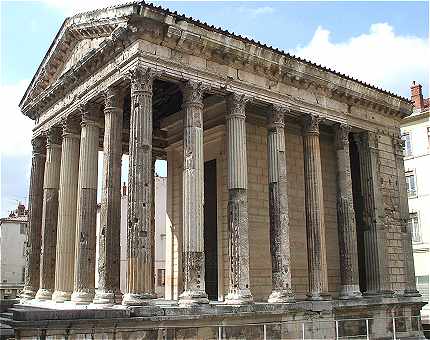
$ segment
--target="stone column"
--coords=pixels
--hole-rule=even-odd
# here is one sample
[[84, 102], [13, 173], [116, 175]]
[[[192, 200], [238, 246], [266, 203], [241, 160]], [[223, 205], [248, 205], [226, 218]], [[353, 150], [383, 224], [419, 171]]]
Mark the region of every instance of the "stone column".
[[248, 100], [245, 96], [234, 93], [227, 96], [227, 112], [226, 117], [228, 172], [228, 188], [229, 192], [228, 211], [229, 245], [230, 267], [230, 274], [229, 291], [225, 299], [226, 304], [245, 304], [252, 303], [253, 299], [250, 289], [249, 268], [248, 214], [247, 177], [247, 154], [245, 112], [245, 107]]
[[73, 278], [74, 268], [75, 246], [76, 221], [77, 205], [77, 194], [79, 165], [80, 129], [76, 118], [68, 117], [63, 122], [63, 128], [62, 151], [60, 176], [57, 239], [55, 276], [55, 291], [53, 295], [53, 300], [57, 302], [70, 301], [73, 289]]
[[405, 296], [421, 296], [416, 287], [416, 283], [414, 263], [412, 241], [412, 229], [411, 231], [408, 222], [409, 216], [409, 212], [407, 191], [403, 153], [404, 146], [404, 142], [400, 136], [393, 138], [393, 147], [395, 156], [397, 175], [397, 179], [399, 199], [399, 213], [400, 223], [402, 224], [403, 238], [403, 248], [405, 256], [405, 271], [407, 278], [404, 293]]
[[57, 127], [52, 127], [47, 132], [46, 157], [44, 183], [43, 211], [42, 216], [42, 241], [40, 265], [40, 282], [39, 289], [35, 298], [39, 300], [50, 300], [55, 287], [55, 269], [57, 233], [58, 211], [58, 195], [60, 174], [61, 154], [61, 130]]
[[269, 192], [270, 239], [270, 243], [272, 258], [272, 292], [267, 302], [276, 303], [294, 302], [294, 296], [291, 287], [290, 244], [289, 236], [290, 232], [289, 225], [288, 199], [287, 186], [287, 170], [285, 145], [284, 116], [288, 109], [274, 104], [268, 118], [268, 130], [267, 134], [268, 156]]
[[104, 92], [105, 100], [104, 116], [105, 114], [104, 146], [102, 190], [100, 223], [98, 270], [99, 276], [98, 289], [95, 296], [94, 303], [107, 304], [121, 303], [122, 297], [120, 289], [120, 238], [121, 216], [121, 161], [122, 157], [123, 97], [119, 90], [114, 88], [109, 88]]
[[353, 203], [352, 182], [351, 175], [349, 145], [349, 126], [342, 124], [337, 124], [335, 128], [335, 141], [337, 160], [337, 213], [339, 241], [340, 270], [341, 278], [339, 297], [344, 299], [360, 297], [361, 296], [359, 284], [358, 257], [356, 227], [355, 215]]
[[309, 287], [308, 298], [312, 300], [323, 300], [329, 298], [326, 256], [325, 234], [323, 192], [321, 163], [319, 133], [319, 129], [320, 117], [313, 115], [309, 115], [305, 119], [303, 134], [304, 158], [305, 196], [306, 227], [307, 237], [308, 257]]
[[363, 200], [363, 220], [366, 276], [366, 295], [391, 294], [388, 288], [386, 263], [385, 258], [385, 243], [386, 239], [384, 225], [384, 206], [382, 194], [379, 188], [378, 157], [379, 159], [378, 138], [376, 134], [372, 132], [365, 132], [355, 136], [357, 143], [359, 154], [361, 182], [361, 189]]
[[99, 126], [97, 122], [99, 117], [100, 106], [93, 104], [87, 103], [80, 108], [82, 115], [79, 168], [78, 177], [78, 190], [77, 207], [75, 249], [74, 290], [70, 300], [77, 304], [87, 304], [92, 302], [94, 297], [95, 281], [96, 236], [97, 194], [98, 158], [99, 134]]
[[183, 91], [185, 116], [184, 117], [183, 162], [183, 251], [184, 291], [179, 298], [180, 305], [200, 304], [209, 302], [205, 289], [205, 267], [204, 244], [204, 213], [203, 209], [204, 189], [204, 167], [203, 144], [203, 103], [204, 87], [201, 83], [197, 83], [190, 81], [184, 87]]
[[32, 159], [29, 194], [29, 210], [27, 231], [25, 247], [25, 269], [24, 288], [19, 298], [25, 300], [29, 300], [34, 298], [39, 287], [40, 275], [40, 261], [41, 239], [42, 212], [43, 210], [43, 188], [45, 165], [46, 156], [45, 151], [46, 142], [44, 137], [37, 137], [32, 140], [33, 151], [32, 152]]
[[143, 305], [155, 297], [151, 282], [152, 255], [153, 257], [151, 226], [151, 201], [152, 185], [151, 181], [152, 163], [152, 133], [153, 129], [152, 116], [152, 89], [155, 73], [150, 69], [137, 68], [132, 72], [131, 81], [131, 106], [129, 154], [128, 201], [127, 257], [128, 264], [127, 281], [127, 287], [122, 304], [127, 305]]

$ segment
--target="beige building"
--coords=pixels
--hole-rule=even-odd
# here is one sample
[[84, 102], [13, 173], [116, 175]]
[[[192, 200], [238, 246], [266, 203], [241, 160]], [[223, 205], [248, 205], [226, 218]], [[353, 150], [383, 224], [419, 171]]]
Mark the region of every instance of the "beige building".
[[429, 98], [423, 98], [421, 85], [414, 82], [411, 87], [411, 99], [414, 103], [414, 107], [412, 115], [403, 119], [401, 129], [403, 138], [405, 142], [405, 173], [407, 181], [409, 208], [409, 227], [412, 232], [412, 237], [417, 287], [427, 305], [423, 307], [422, 316], [426, 323], [430, 324], [429, 288], [430, 266], [430, 177], [428, 174], [430, 167], [430, 115]]
[[[137, 2], [80, 14], [66, 19], [20, 103], [22, 113], [35, 120], [30, 193], [30, 208], [27, 268], [21, 306], [9, 322], [19, 338], [33, 338], [41, 334], [58, 337], [141, 338], [202, 339], [331, 338], [359, 336], [375, 339], [408, 336], [422, 339], [419, 315], [422, 303], [416, 288], [411, 235], [407, 224], [408, 210], [400, 122], [413, 111], [409, 100], [251, 40], [153, 5]], [[167, 206], [165, 299], [156, 299], [154, 280], [155, 253], [153, 169], [155, 159], [167, 160]], [[121, 156], [125, 153], [129, 156], [127, 232], [127, 282], [124, 294], [120, 290]], [[103, 150], [98, 276], [95, 283], [97, 176], [97, 151]], [[42, 312], [31, 309], [35, 306], [47, 308]]]
[[7, 299], [12, 299], [16, 298], [23, 287], [24, 283], [25, 257], [25, 250], [26, 232], [28, 216], [28, 212], [23, 204], [19, 204], [16, 210], [11, 212], [8, 217], [0, 219], [0, 300]]

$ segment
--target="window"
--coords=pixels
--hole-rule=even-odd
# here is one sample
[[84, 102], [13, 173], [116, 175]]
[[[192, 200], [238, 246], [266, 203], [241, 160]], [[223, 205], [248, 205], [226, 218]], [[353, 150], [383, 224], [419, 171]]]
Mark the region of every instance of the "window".
[[26, 225], [25, 223], [21, 223], [20, 226], [20, 234], [22, 235], [26, 235]]
[[416, 212], [409, 214], [409, 218], [408, 222], [409, 226], [409, 230], [411, 230], [412, 237], [412, 241], [415, 243], [419, 243], [422, 242], [422, 241], [419, 222], [418, 215]]
[[427, 127], [427, 132], [428, 142], [428, 146], [430, 149], [430, 127]]
[[403, 141], [404, 139], [404, 148], [403, 153], [404, 151], [404, 156], [412, 156], [412, 149], [411, 138], [410, 133], [405, 133], [402, 136]]
[[158, 269], [157, 272], [157, 285], [160, 286], [165, 286], [165, 269]]
[[413, 171], [407, 171], [405, 175], [406, 175], [407, 190], [408, 196], [408, 197], [412, 197], [417, 195], [416, 186], [416, 177]]
[[422, 295], [423, 301], [429, 301], [429, 276], [427, 275], [423, 276], [416, 276], [416, 283], [417, 289], [420, 293]]

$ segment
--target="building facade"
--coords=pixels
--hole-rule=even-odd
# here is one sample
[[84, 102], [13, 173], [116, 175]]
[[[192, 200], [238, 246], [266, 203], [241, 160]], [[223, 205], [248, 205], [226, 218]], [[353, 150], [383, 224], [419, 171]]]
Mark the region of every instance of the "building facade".
[[407, 186], [409, 206], [409, 227], [412, 233], [412, 237], [417, 287], [427, 305], [423, 307], [422, 316], [426, 323], [430, 324], [429, 289], [430, 265], [429, 267], [430, 255], [430, 180], [427, 173], [430, 166], [430, 115], [429, 98], [423, 98], [421, 85], [414, 82], [411, 87], [411, 99], [414, 104], [413, 115], [403, 119], [401, 127], [402, 134], [405, 144], [405, 173], [407, 181]]
[[25, 255], [25, 248], [27, 224], [28, 212], [23, 204], [19, 204], [16, 210], [10, 213], [8, 217], [0, 219], [0, 300], [7, 299], [16, 299], [24, 285]]
[[[159, 7], [138, 2], [80, 14], [67, 18], [20, 103], [23, 113], [35, 120], [30, 195], [29, 237], [25, 283], [21, 308], [14, 313], [12, 323], [19, 338], [33, 338], [38, 333], [74, 336], [91, 333], [101, 337], [136, 338], [330, 338], [371, 334], [373, 339], [399, 335], [422, 337], [419, 317], [422, 301], [416, 289], [411, 234], [407, 227], [408, 211], [400, 123], [412, 110], [408, 100], [253, 41]], [[167, 159], [167, 212], [169, 219], [166, 232], [165, 299], [155, 300], [154, 278], [153, 169], [155, 159]], [[121, 154], [129, 155], [127, 234], [127, 285], [123, 295], [120, 290]], [[95, 291], [97, 151], [104, 152], [99, 240], [98, 283]], [[36, 313], [31, 309], [41, 304], [49, 310]], [[72, 314], [63, 308], [74, 308]]]

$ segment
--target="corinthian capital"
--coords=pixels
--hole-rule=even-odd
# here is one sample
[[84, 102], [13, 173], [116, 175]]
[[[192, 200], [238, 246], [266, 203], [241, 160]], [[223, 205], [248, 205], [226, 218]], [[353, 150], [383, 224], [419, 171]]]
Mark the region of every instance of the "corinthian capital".
[[61, 140], [62, 142], [61, 135], [61, 128], [57, 126], [53, 126], [51, 127], [45, 131], [46, 137], [47, 137], [46, 142], [47, 147], [56, 146], [61, 145]]
[[63, 136], [72, 134], [73, 135], [79, 135], [79, 129], [80, 131], [78, 117], [70, 115], [68, 115], [68, 116], [62, 119], [61, 123], [63, 132]]
[[130, 71], [131, 89], [132, 93], [137, 92], [152, 93], [153, 87], [153, 82], [156, 77], [158, 73], [154, 70], [150, 68], [138, 66]]
[[244, 118], [245, 118], [246, 114], [245, 113], [246, 104], [251, 101], [251, 97], [247, 96], [243, 94], [233, 93], [232, 93], [227, 96], [226, 100], [227, 106], [227, 118], [237, 117]]
[[270, 112], [268, 118], [268, 127], [271, 128], [283, 128], [285, 127], [284, 118], [285, 114], [289, 111], [289, 107], [288, 107], [284, 105], [273, 104]]
[[335, 123], [335, 145], [337, 150], [343, 149], [349, 145], [349, 133], [351, 130], [350, 126], [346, 124], [341, 123], [337, 123], [336, 125]]
[[193, 81], [187, 81], [186, 83], [181, 86], [181, 88], [183, 95], [183, 100], [184, 106], [193, 105], [203, 105], [203, 99], [205, 91], [207, 91], [208, 87], [203, 84], [204, 83]]
[[122, 96], [122, 92], [119, 88], [111, 86], [110, 86], [104, 90], [103, 93], [105, 107], [105, 111], [108, 109], [122, 108], [121, 102]]
[[319, 125], [322, 120], [320, 116], [312, 114], [308, 114], [304, 119], [303, 133], [308, 134], [319, 134]]
[[86, 124], [97, 123], [100, 117], [101, 106], [96, 103], [87, 101], [79, 105], [78, 109], [81, 116], [82, 120], [81, 124], [85, 125]]
[[46, 138], [43, 136], [36, 136], [38, 137], [34, 137], [31, 141], [33, 149], [32, 152], [33, 156], [36, 155], [44, 155], [46, 150]]

